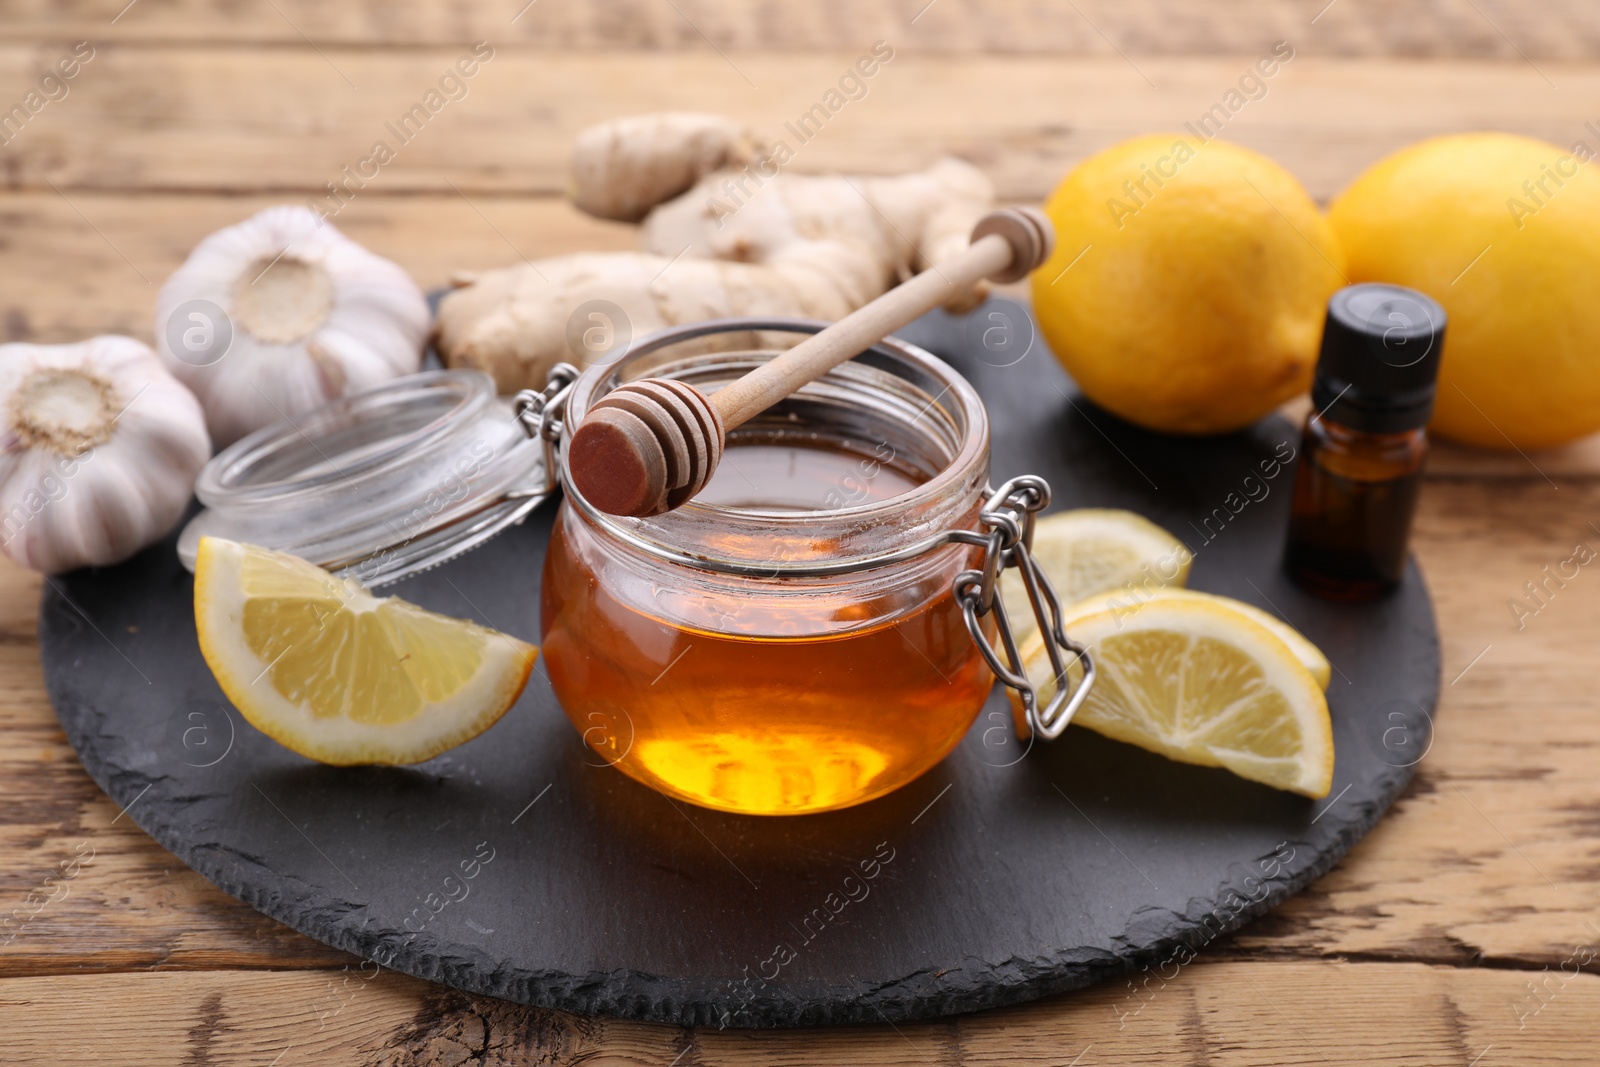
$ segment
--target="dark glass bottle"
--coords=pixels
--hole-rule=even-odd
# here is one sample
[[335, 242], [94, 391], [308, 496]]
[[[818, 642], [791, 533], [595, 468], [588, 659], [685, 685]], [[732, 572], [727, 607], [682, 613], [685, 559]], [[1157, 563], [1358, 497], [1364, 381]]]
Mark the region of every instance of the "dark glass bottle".
[[1315, 593], [1336, 600], [1371, 600], [1387, 594], [1400, 584], [1428, 446], [1425, 425], [1431, 415], [1446, 322], [1444, 309], [1424, 294], [1397, 286], [1364, 283], [1341, 290], [1330, 301], [1312, 395], [1314, 410], [1306, 424], [1296, 471], [1285, 563], [1295, 582]]

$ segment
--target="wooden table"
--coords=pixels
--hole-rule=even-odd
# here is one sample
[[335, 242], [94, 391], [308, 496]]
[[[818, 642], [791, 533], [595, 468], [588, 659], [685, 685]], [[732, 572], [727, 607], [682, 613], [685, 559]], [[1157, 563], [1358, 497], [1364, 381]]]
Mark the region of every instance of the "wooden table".
[[[1208, 5], [1135, 0], [869, 0], [823, 5], [694, 0], [551, 0], [363, 5], [286, 0], [8, 0], [0, 11], [0, 103], [9, 109], [76, 40], [91, 41], [94, 57], [0, 152], [0, 329], [8, 340], [63, 341], [114, 331], [149, 339], [155, 289], [200, 237], [269, 203], [305, 201], [357, 160], [478, 39], [491, 43], [495, 56], [338, 217], [341, 228], [435, 287], [452, 272], [578, 249], [629, 247], [628, 229], [579, 216], [560, 197], [572, 134], [591, 120], [664, 107], [722, 110], [772, 130], [805, 110], [877, 39], [896, 57], [797, 159], [797, 167], [896, 171], [954, 151], [986, 168], [1009, 200], [1038, 201], [1084, 155], [1138, 132], [1175, 127], [1204, 113], [1279, 39], [1296, 54], [1225, 133], [1280, 160], [1323, 199], [1383, 153], [1430, 134], [1488, 127], [1526, 132], [1569, 146], [1600, 113], [1600, 8], [1587, 1], [1222, 0]], [[1519, 627], [1507, 603], [1580, 544], [1600, 545], [1600, 447], [1592, 442], [1530, 457], [1440, 449], [1430, 471], [1415, 543], [1442, 621], [1445, 681], [1434, 746], [1392, 814], [1325, 879], [1182, 969], [1006, 1010], [897, 1027], [799, 1032], [689, 1030], [531, 1010], [385, 973], [350, 996], [338, 990], [350, 958], [285, 929], [218, 891], [148, 839], [86, 776], [57, 725], [43, 689], [36, 644], [38, 576], [0, 567], [0, 906], [10, 912], [77, 855], [76, 878], [0, 947], [0, 1061], [11, 1063], [245, 1064], [794, 1063], [1590, 1064], [1600, 1058], [1600, 980], [1579, 964], [1600, 952], [1600, 716], [1596, 716], [1600, 575], [1584, 568]]]

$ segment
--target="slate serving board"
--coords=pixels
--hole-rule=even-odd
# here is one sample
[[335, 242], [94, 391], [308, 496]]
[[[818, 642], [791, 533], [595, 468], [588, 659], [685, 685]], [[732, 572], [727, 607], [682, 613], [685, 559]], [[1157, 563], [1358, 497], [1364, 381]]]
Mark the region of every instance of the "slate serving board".
[[[1325, 873], [1400, 794], [1430, 742], [1440, 657], [1429, 597], [1413, 564], [1398, 595], [1374, 606], [1332, 606], [1301, 593], [1280, 574], [1280, 557], [1298, 430], [1277, 417], [1228, 438], [1182, 441], [1142, 432], [1095, 408], [1076, 394], [1017, 304], [994, 300], [964, 321], [931, 314], [901, 334], [953, 361], [984, 395], [994, 420], [994, 480], [1029, 471], [1049, 477], [1055, 505], [1135, 508], [1186, 540], [1196, 554], [1190, 586], [1237, 597], [1286, 616], [1329, 654], [1337, 764], [1330, 798], [1314, 802], [1242, 781], [1223, 771], [1176, 764], [1080, 729], [1026, 752], [1009, 736], [1007, 704], [997, 691], [958, 752], [915, 783], [884, 799], [844, 812], [785, 819], [730, 816], [674, 802], [635, 783], [585, 749], [537, 672], [517, 707], [483, 737], [418, 767], [337, 769], [313, 764], [256, 733], [226, 702], [198, 653], [190, 607], [192, 586], [169, 540], [119, 567], [71, 574], [46, 587], [39, 628], [48, 688], [65, 730], [94, 779], [154, 838], [224, 890], [308, 935], [405, 973], [528, 1004], [674, 1023], [748, 1027], [898, 1021], [1001, 1005], [1086, 985], [1140, 966], [1177, 964]], [[485, 547], [392, 590], [423, 605], [536, 640], [540, 565], [554, 504]]]

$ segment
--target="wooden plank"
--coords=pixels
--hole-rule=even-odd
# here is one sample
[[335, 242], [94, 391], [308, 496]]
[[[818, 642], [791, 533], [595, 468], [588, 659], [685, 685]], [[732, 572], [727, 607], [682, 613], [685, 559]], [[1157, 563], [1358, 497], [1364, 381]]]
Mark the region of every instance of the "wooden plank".
[[1224, 54], [1255, 51], [1280, 39], [1305, 42], [1305, 48], [1332, 54], [1410, 57], [1585, 58], [1600, 54], [1600, 13], [1582, 0], [1545, 0], [1537, 5], [1475, 4], [1468, 0], [1445, 0], [1421, 6], [1370, 0], [1306, 3], [1295, 0], [1229, 0], [1199, 5], [1160, 0], [1080, 0], [1073, 4], [1041, 4], [1026, 0], [839, 0], [821, 6], [712, 0], [586, 0], [582, 4], [546, 0], [444, 5], [413, 0], [379, 7], [297, 0], [140, 0], [124, 9], [127, 0], [17, 0], [6, 7], [7, 40], [238, 41], [284, 44], [426, 45], [484, 39], [567, 49], [637, 48], [686, 50], [735, 49], [830, 50], [855, 47], [882, 38], [931, 51], [958, 53], [1051, 53], [1073, 55]]
[[[800, 169], [904, 170], [945, 146], [981, 163], [1012, 199], [1037, 200], [1081, 157], [1122, 137], [1198, 117], [1274, 39], [1291, 39], [1300, 55], [1229, 127], [1227, 136], [1278, 157], [1324, 198], [1381, 153], [1432, 132], [1485, 127], [1527, 131], [1564, 145], [1581, 136], [1600, 76], [1570, 62], [1600, 56], [1600, 8], [1584, 0], [1513, 6], [1484, 0], [1395, 5], [1383, 0], [1228, 0], [1197, 6], [1158, 1], [836, 0], [824, 8], [724, 0], [613, 0], [361, 5], [262, 0], [12, 0], [0, 16], [0, 110], [19, 100], [70, 40], [94, 39], [97, 59], [1, 153], [0, 246], [0, 335], [58, 341], [112, 329], [148, 337], [153, 290], [200, 236], [272, 201], [301, 199], [352, 161], [475, 39], [493, 41], [498, 56], [337, 222], [432, 286], [452, 271], [584, 247], [627, 248], [628, 231], [583, 219], [559, 203], [572, 132], [597, 118], [663, 106], [725, 108], [776, 134], [875, 39], [891, 40], [901, 55], [799, 158]], [[368, 984], [347, 958], [273, 923], [211, 887], [142, 834], [84, 775], [47, 707], [34, 646], [38, 578], [0, 563], [0, 916], [78, 858], [69, 886], [0, 947], [0, 1008], [8, 1063], [119, 1059], [131, 1063], [235, 1062], [790, 1064], [1399, 1063], [1591, 1063], [1596, 980], [1562, 973], [1600, 945], [1590, 888], [1600, 867], [1600, 785], [1593, 780], [1592, 654], [1600, 629], [1588, 567], [1562, 585], [1547, 578], [1580, 538], [1600, 548], [1600, 443], [1525, 458], [1442, 448], [1435, 455], [1417, 541], [1444, 626], [1446, 690], [1436, 742], [1411, 793], [1343, 865], [1287, 905], [1185, 968], [1019, 1008], [927, 1024], [802, 1033], [698, 1032], [529, 1010], [384, 973]], [[1518, 622], [1507, 603], [1530, 581], [1546, 583], [1545, 603]], [[1449, 61], [1418, 64], [1351, 58], [1420, 56]]]
[[[562, 195], [569, 149], [577, 130], [603, 118], [663, 108], [725, 111], [790, 144], [796, 170], [894, 172], [924, 166], [942, 151], [967, 157], [987, 170], [1005, 198], [1039, 200], [1083, 157], [1130, 136], [1198, 120], [1249, 72], [1255, 57], [1060, 60], [1050, 57], [942, 57], [904, 53], [878, 71], [861, 100], [847, 104], [805, 144], [785, 127], [831, 90], [860, 53], [549, 53], [503, 49], [465, 85], [466, 96], [441, 108], [404, 142], [389, 130], [465, 52], [461, 47], [397, 50], [106, 45], [80, 71], [68, 96], [34, 114], [0, 153], [10, 188], [278, 192], [300, 200], [369, 158], [380, 140], [397, 154], [368, 181], [357, 199], [422, 191]], [[1597, 138], [1583, 127], [1600, 92], [1600, 69], [1592, 65], [1448, 61], [1430, 63], [1302, 57], [1283, 67], [1223, 128], [1227, 137], [1281, 160], [1319, 199], [1331, 196], [1375, 158], [1431, 134], [1487, 127], [1525, 132], [1564, 145]], [[50, 50], [12, 44], [0, 48], [0, 101], [22, 99]]]
[[[1418, 782], [1376, 830], [1332, 873], [1210, 955], [1373, 957], [1530, 967], [1557, 966], [1596, 921], [1592, 886], [1600, 865], [1600, 785], [1591, 768], [1600, 745], [1600, 722], [1593, 714], [1593, 649], [1600, 640], [1600, 573], [1591, 566], [1544, 595], [1545, 607], [1519, 621], [1506, 604], [1585, 539], [1600, 550], [1589, 516], [1600, 515], [1600, 484], [1576, 482], [1555, 490], [1540, 479], [1472, 481], [1452, 476], [1428, 484], [1415, 543], [1443, 624], [1445, 688], [1434, 745], [1420, 765]], [[154, 967], [328, 965], [343, 958], [290, 933], [227, 898], [136, 831], [85, 775], [53, 719], [31, 641], [23, 633], [0, 650], [0, 855], [16, 857], [0, 875], [0, 902], [15, 908], [84, 840], [96, 851], [96, 864], [83, 869], [68, 897], [44, 909], [0, 954], [0, 976]], [[38, 582], [7, 567], [3, 588], [25, 596]]]
[[40, 589], [43, 583], [39, 575], [0, 559], [0, 644], [16, 644], [33, 641], [36, 635], [37, 606]]
[[[575, 1016], [469, 996], [393, 974], [364, 971], [255, 974], [237, 971], [9, 979], [0, 982], [0, 1008], [7, 1020], [7, 1062], [25, 1066], [84, 1061], [164, 1066], [177, 1061], [207, 1065], [380, 1063], [392, 1067], [444, 1064], [592, 1063], [700, 1067], [843, 1063], [881, 1065], [968, 1064], [1025, 1065], [1195, 1063], [1237, 1067], [1319, 1063], [1500, 1065], [1592, 1063], [1592, 1021], [1600, 1007], [1600, 977], [1572, 969], [1570, 974], [1323, 961], [1169, 964], [1164, 978], [1142, 979], [1137, 992], [1122, 982], [1001, 1011], [891, 1027], [782, 1031], [699, 1030]], [[1539, 1000], [1528, 991], [1529, 980], [1540, 981]]]
[[1519, 1018], [1528, 981], [1543, 976], [1517, 972], [1324, 962], [1194, 964], [1182, 969], [1172, 960], [1131, 982], [1111, 983], [1078, 996], [963, 1019], [957, 1024], [961, 1063], [1008, 1065], [1068, 1065], [1079, 1055], [1085, 1065], [1176, 1063], [1217, 1065], [1444, 1064], [1478, 1067], [1585, 1062], [1590, 998], [1600, 994], [1600, 979], [1586, 973], [1569, 978], [1559, 994], [1545, 993], [1545, 1009]]

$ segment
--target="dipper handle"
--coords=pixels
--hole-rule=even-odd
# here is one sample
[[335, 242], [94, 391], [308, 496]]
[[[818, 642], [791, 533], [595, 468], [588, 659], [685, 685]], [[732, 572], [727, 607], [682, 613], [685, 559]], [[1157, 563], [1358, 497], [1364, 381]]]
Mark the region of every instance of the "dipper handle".
[[917, 318], [989, 277], [1004, 281], [1018, 280], [1043, 262], [1050, 254], [1053, 239], [1050, 225], [1043, 215], [1031, 209], [1004, 209], [984, 217], [974, 230], [971, 246], [955, 260], [925, 270], [710, 396], [728, 429], [733, 429]]
[[568, 443], [568, 465], [576, 490], [602, 512], [643, 517], [671, 510], [698, 493], [714, 473], [727, 433], [930, 310], [969, 290], [982, 279], [1015, 282], [1045, 262], [1053, 251], [1054, 231], [1044, 214], [1031, 208], [1006, 208], [988, 214], [974, 228], [971, 245], [959, 257], [922, 272], [707, 397], [686, 383], [651, 378], [619, 386], [591, 409]]

